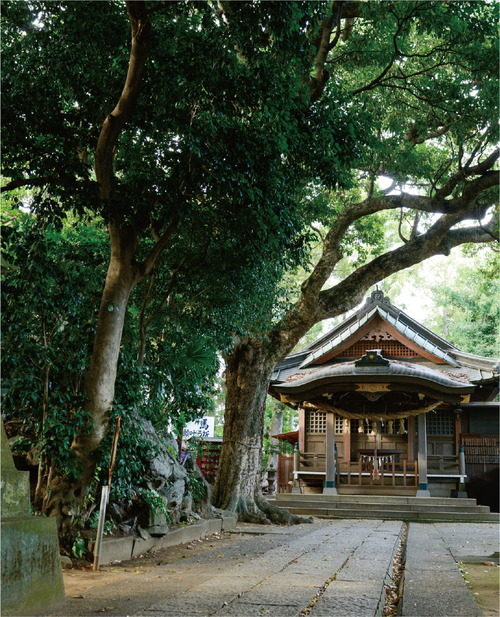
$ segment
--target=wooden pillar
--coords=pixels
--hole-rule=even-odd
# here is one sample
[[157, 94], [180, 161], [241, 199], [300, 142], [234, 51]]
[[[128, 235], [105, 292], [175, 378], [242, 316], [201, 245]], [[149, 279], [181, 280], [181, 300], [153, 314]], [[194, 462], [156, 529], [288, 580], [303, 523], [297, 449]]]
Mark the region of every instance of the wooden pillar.
[[343, 460], [349, 463], [351, 460], [351, 420], [347, 418], [344, 422], [345, 429], [344, 436], [344, 449]]
[[298, 413], [299, 425], [299, 436], [298, 447], [301, 452], [305, 452], [306, 450], [305, 446], [306, 436], [306, 412], [303, 407], [299, 407]]
[[415, 460], [414, 448], [415, 438], [415, 420], [414, 416], [410, 416], [408, 419], [407, 447], [407, 461], [412, 464]]
[[335, 479], [335, 414], [327, 411], [326, 416], [326, 475], [323, 493], [333, 495], [337, 494]]
[[455, 448], [456, 456], [459, 456], [461, 437], [462, 427], [461, 429], [462, 424], [461, 419], [462, 416], [461, 409], [455, 409], [455, 436], [454, 434], [455, 441]]
[[427, 468], [427, 445], [426, 422], [426, 413], [423, 413], [417, 416], [418, 438], [418, 465], [419, 481], [417, 493], [417, 497], [426, 497], [430, 496], [428, 487]]

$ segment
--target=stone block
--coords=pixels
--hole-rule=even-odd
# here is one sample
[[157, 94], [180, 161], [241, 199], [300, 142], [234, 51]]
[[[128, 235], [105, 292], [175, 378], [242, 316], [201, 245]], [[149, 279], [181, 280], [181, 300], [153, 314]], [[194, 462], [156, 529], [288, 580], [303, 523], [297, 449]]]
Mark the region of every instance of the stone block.
[[19, 616], [44, 615], [57, 609], [64, 601], [64, 590], [58, 540], [56, 519], [52, 518], [33, 516], [29, 514], [30, 503], [29, 496], [29, 473], [16, 470], [4, 428], [1, 422], [1, 539], [1, 614], [6, 617]]
[[220, 533], [222, 530], [222, 519], [208, 519], [203, 522], [203, 536], [207, 535], [211, 535], [215, 533]]
[[30, 506], [29, 493], [30, 495], [29, 477], [29, 473], [12, 468], [11, 469], [2, 467], [0, 484], [1, 504], [2, 519], [13, 516], [28, 514]]
[[55, 611], [64, 602], [64, 591], [56, 523], [55, 518], [39, 517], [24, 515], [1, 520], [1, 578], [2, 584], [1, 611], [4, 616], [17, 616], [44, 615]]
[[147, 539], [135, 538], [132, 549], [132, 558], [138, 557], [138, 556], [147, 552], [158, 548], [158, 539], [154, 537], [151, 537]]
[[237, 517], [233, 516], [223, 516], [222, 519], [222, 531], [231, 531], [235, 529], [237, 525], [238, 520]]
[[115, 538], [111, 537], [105, 537], [103, 540], [99, 562], [102, 565], [112, 563], [115, 561], [125, 561], [131, 559], [134, 543], [134, 538], [132, 537]]

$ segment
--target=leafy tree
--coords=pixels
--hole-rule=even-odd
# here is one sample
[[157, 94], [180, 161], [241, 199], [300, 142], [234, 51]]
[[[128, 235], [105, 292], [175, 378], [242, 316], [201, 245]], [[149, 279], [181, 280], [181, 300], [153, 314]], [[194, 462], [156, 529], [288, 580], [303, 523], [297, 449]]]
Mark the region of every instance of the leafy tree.
[[98, 226], [65, 227], [61, 232], [51, 227], [42, 230], [33, 216], [4, 208], [2, 215], [2, 233], [3, 253], [11, 267], [2, 272], [2, 317], [3, 412], [10, 423], [22, 424], [17, 428], [24, 441], [17, 444], [18, 449], [33, 450], [40, 461], [34, 504], [37, 509], [47, 510], [50, 496], [46, 491], [47, 480], [63, 468], [69, 478], [79, 475], [79, 468], [69, 446], [75, 430], [88, 430], [90, 416], [84, 411], [81, 389], [96, 324], [96, 300], [100, 294], [107, 246], [105, 229]]
[[434, 283], [431, 288], [432, 299], [436, 307], [430, 316], [430, 322], [435, 331], [454, 344], [464, 352], [492, 357], [498, 357], [500, 350], [500, 282], [498, 277], [499, 267], [498, 253], [491, 252], [486, 255], [476, 254], [473, 258], [460, 263], [452, 269], [446, 268], [439, 283]]
[[[224, 440], [214, 494], [215, 505], [237, 511], [243, 520], [266, 522], [270, 519], [283, 520], [285, 515], [272, 509], [260, 496], [258, 478], [263, 428], [265, 399], [273, 366], [291, 351], [306, 331], [319, 321], [341, 315], [361, 301], [368, 288], [392, 274], [438, 254], [448, 255], [453, 247], [466, 243], [487, 243], [496, 240], [497, 217], [493, 211], [498, 201], [498, 148], [497, 111], [498, 65], [495, 7], [490, 3], [391, 2], [332, 2], [321, 23], [319, 36], [311, 42], [314, 53], [311, 98], [314, 109], [345, 104], [347, 112], [345, 121], [348, 132], [363, 125], [364, 131], [356, 146], [363, 159], [355, 162], [361, 197], [333, 207], [321, 253], [297, 291], [297, 299], [289, 309], [275, 313], [273, 326], [257, 336], [234, 337], [234, 347], [227, 357], [226, 380], [227, 388]], [[336, 283], [328, 280], [342, 263], [343, 254], [350, 252], [354, 238], [369, 247], [373, 219], [383, 213], [399, 225], [398, 241], [384, 251], [351, 260]], [[392, 186], [383, 191], [378, 188], [378, 177], [382, 174], [392, 179]], [[319, 123], [314, 129], [320, 134], [325, 128]], [[315, 91], [314, 84], [323, 84], [322, 92]]]
[[[101, 222], [79, 224], [78, 229], [65, 223], [59, 231], [50, 226], [42, 230], [35, 216], [5, 207], [2, 213], [3, 255], [10, 266], [2, 271], [2, 344], [4, 373], [2, 409], [9, 435], [17, 435], [15, 451], [26, 455], [28, 462], [39, 462], [39, 473], [34, 495], [34, 509], [43, 513], [51, 512], [53, 496], [47, 486], [57, 486], [62, 470], [67, 478], [78, 477], [80, 469], [70, 447], [75, 429], [87, 430], [90, 418], [83, 408], [81, 388], [97, 321], [97, 302], [100, 294], [108, 245], [105, 227]], [[147, 463], [154, 455], [154, 444], [145, 439], [142, 419], [150, 420], [161, 435], [168, 437], [172, 426], [181, 434], [184, 422], [209, 412], [212, 405], [213, 378], [219, 366], [215, 347], [220, 341], [206, 339], [206, 325], [199, 314], [185, 315], [172, 311], [158, 325], [152, 321], [148, 336], [148, 346], [141, 365], [136, 361], [140, 342], [138, 313], [142, 295], [138, 292], [129, 305], [122, 345], [114, 407], [110, 421], [113, 426], [117, 415], [121, 415], [122, 426], [111, 494], [112, 500], [124, 507], [132, 507], [139, 500], [148, 502], [149, 496], [144, 481]], [[64, 530], [69, 535], [86, 521], [96, 505], [96, 493], [100, 483], [108, 477], [112, 432], [104, 440], [96, 456], [96, 470], [81, 507], [71, 509]]]
[[[139, 0], [124, 2], [3, 2], [3, 173], [7, 180], [3, 192], [29, 186], [34, 193], [31, 207], [41, 220], [59, 225], [70, 212], [83, 216], [101, 216], [107, 223], [110, 253], [92, 349], [82, 388], [84, 410], [91, 420], [92, 430], [76, 427], [71, 447], [83, 472], [76, 478], [59, 470], [58, 485], [51, 485], [52, 513], [64, 518], [74, 502], [82, 499], [94, 473], [95, 454], [108, 430], [127, 307], [135, 286], [163, 269], [174, 278], [186, 253], [190, 256], [183, 269], [211, 257], [220, 263], [226, 296], [245, 291], [245, 284], [255, 294], [256, 284], [265, 288], [278, 279], [283, 268], [301, 259], [304, 236], [298, 194], [312, 173], [330, 185], [348, 181], [350, 171], [342, 162], [356, 153], [356, 125], [344, 123], [348, 105], [344, 99], [329, 108], [311, 107], [310, 101], [320, 96], [327, 75], [309, 78], [310, 43], [327, 3], [222, 3], [219, 9], [213, 2], [151, 3]], [[248, 325], [244, 320], [234, 331], [243, 332]], [[313, 208], [306, 215], [313, 221]]]

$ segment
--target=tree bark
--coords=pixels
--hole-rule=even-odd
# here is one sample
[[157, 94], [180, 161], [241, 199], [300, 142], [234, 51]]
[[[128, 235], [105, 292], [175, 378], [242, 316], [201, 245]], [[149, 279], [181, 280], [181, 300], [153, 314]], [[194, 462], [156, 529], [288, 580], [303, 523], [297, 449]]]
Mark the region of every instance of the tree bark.
[[[424, 233], [413, 237], [405, 244], [374, 259], [356, 270], [338, 284], [328, 289], [322, 289], [341, 257], [340, 247], [342, 240], [350, 225], [358, 219], [378, 211], [402, 206], [391, 199], [368, 199], [361, 203], [347, 207], [325, 237], [323, 253], [310, 275], [301, 285], [301, 294], [296, 304], [273, 329], [258, 338], [248, 338], [237, 343], [228, 359], [226, 375], [226, 407], [224, 419], [224, 440], [214, 494], [214, 505], [237, 512], [240, 520], [255, 522], [279, 521], [279, 508], [272, 511], [260, 494], [259, 486], [265, 400], [274, 366], [292, 350], [303, 335], [317, 322], [343, 314], [356, 305], [371, 286], [389, 275], [438, 254], [448, 254], [453, 247], [468, 242], [479, 243], [492, 242], [498, 222], [497, 216], [493, 215], [489, 222], [476, 227], [459, 228], [459, 224], [469, 217], [475, 206], [476, 198], [494, 182], [498, 183], [498, 172], [490, 177], [489, 170], [498, 155], [491, 155], [483, 166], [474, 170], [488, 175], [485, 183], [480, 182], [484, 175], [464, 185], [463, 193], [449, 202], [454, 204]], [[443, 211], [442, 203], [413, 195], [405, 197], [407, 203], [412, 205], [414, 210]]]
[[[73, 516], [78, 516], [80, 507], [94, 475], [96, 460], [96, 451], [107, 432], [111, 407], [113, 402], [120, 347], [127, 306], [132, 289], [139, 280], [150, 272], [171, 234], [175, 231], [178, 219], [173, 221], [144, 264], [137, 264], [135, 260], [140, 230], [132, 225], [124, 225], [121, 212], [113, 212], [108, 227], [110, 242], [110, 259], [100, 306], [93, 348], [83, 390], [87, 400], [84, 407], [92, 422], [91, 429], [77, 427], [71, 446], [80, 466], [76, 478], [69, 479], [61, 470], [50, 475], [47, 490], [46, 514], [58, 516], [61, 532], [69, 531]], [[112, 197], [116, 181], [114, 167], [118, 138], [135, 110], [147, 58], [151, 27], [148, 19], [144, 0], [131, 0], [125, 2], [130, 23], [131, 35], [131, 44], [128, 68], [123, 89], [116, 105], [103, 122], [95, 150], [95, 173], [99, 188], [99, 195], [105, 212]]]
[[76, 433], [71, 447], [83, 466], [82, 486], [87, 486], [91, 479], [94, 466], [91, 455], [99, 446], [108, 429], [109, 414], [113, 401], [120, 348], [127, 307], [131, 291], [138, 280], [137, 268], [133, 262], [137, 247], [137, 235], [132, 228], [121, 229], [110, 223], [109, 228], [111, 244], [111, 257], [102, 295], [95, 338], [88, 371], [85, 380], [84, 391], [87, 397], [85, 408], [92, 416], [93, 426], [90, 432]]
[[289, 524], [305, 520], [288, 513], [286, 510], [273, 507], [266, 503], [260, 488], [260, 478], [265, 400], [275, 358], [268, 350], [264, 342], [257, 339], [247, 338], [238, 342], [227, 359], [226, 374], [226, 382], [227, 392], [223, 443], [217, 476], [212, 498], [216, 507], [237, 513], [239, 520], [255, 523], [267, 524], [274, 522]]
[[113, 401], [120, 348], [128, 301], [132, 290], [139, 278], [134, 259], [137, 247], [137, 235], [132, 228], [121, 228], [110, 223], [109, 228], [111, 251], [110, 261], [102, 295], [94, 344], [84, 385], [84, 392], [87, 399], [83, 407], [91, 420], [91, 425], [87, 430], [80, 428], [76, 430], [71, 447], [77, 459], [80, 469], [77, 477], [71, 480], [59, 474], [52, 474], [47, 489], [47, 498], [44, 504], [44, 510], [46, 514], [58, 517], [62, 532], [67, 531], [72, 524], [71, 515], [78, 515], [80, 506], [93, 479], [97, 459], [96, 452], [107, 432], [109, 423], [109, 414]]

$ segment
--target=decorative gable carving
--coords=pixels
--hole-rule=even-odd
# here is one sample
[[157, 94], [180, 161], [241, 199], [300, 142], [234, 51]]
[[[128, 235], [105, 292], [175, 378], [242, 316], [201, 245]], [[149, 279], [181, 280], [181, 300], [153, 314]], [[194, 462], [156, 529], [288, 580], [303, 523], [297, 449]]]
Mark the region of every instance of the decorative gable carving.
[[359, 340], [367, 340], [376, 342], [390, 340], [395, 340], [393, 336], [382, 327], [374, 327]]
[[376, 339], [363, 337], [355, 343], [338, 354], [338, 357], [354, 358], [358, 358], [362, 356], [373, 347], [374, 341], [382, 352], [384, 357], [401, 358], [414, 358], [420, 355], [394, 338], [390, 333], [386, 333], [386, 336], [382, 335]]

